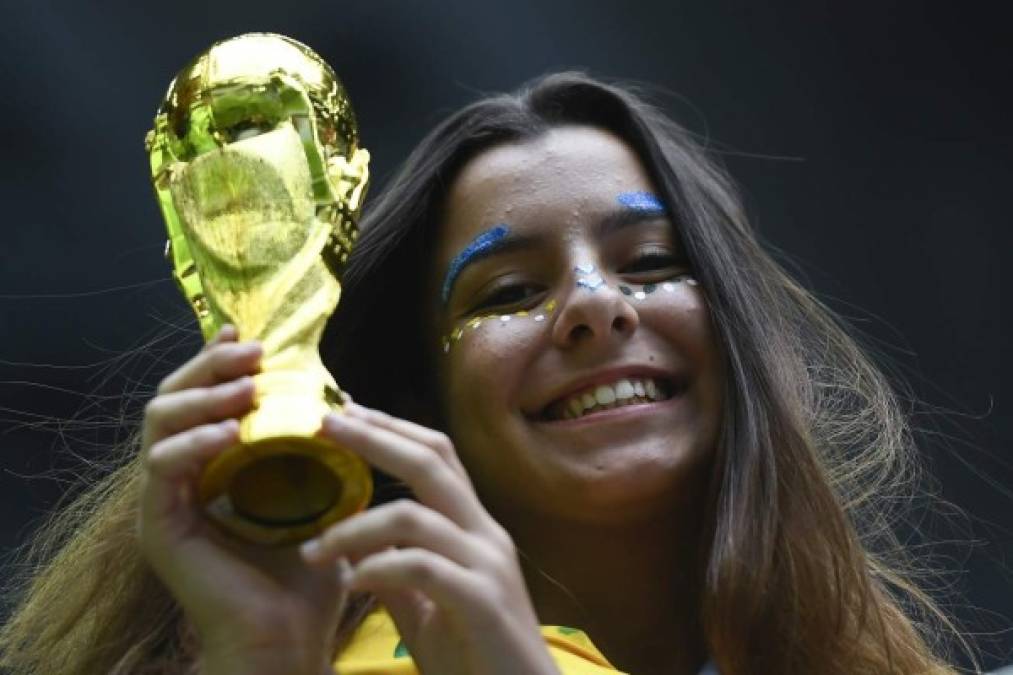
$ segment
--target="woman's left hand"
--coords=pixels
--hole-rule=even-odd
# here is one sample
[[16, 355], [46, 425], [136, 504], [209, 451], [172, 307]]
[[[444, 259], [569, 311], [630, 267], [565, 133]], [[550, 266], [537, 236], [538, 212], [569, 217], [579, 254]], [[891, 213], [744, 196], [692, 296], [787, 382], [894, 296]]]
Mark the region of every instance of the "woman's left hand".
[[389, 611], [421, 674], [512, 675], [519, 673], [558, 675], [558, 670], [542, 638], [510, 535], [484, 509], [448, 437], [440, 432], [351, 403], [344, 413], [325, 416], [321, 434], [354, 451], [379, 469], [407, 483], [419, 501], [401, 500], [378, 506], [339, 522], [303, 547], [303, 557], [311, 564], [328, 565], [343, 557], [353, 564], [348, 589], [373, 592]]

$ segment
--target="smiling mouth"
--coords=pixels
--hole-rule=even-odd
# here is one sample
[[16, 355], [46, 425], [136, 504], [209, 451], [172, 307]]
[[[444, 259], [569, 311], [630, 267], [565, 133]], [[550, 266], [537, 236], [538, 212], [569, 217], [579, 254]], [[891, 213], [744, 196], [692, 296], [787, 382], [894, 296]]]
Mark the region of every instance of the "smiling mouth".
[[668, 400], [683, 393], [686, 388], [686, 382], [680, 379], [660, 378], [622, 378], [612, 383], [595, 385], [561, 398], [548, 405], [539, 416], [539, 420], [551, 422], [579, 419], [599, 412], [624, 407]]

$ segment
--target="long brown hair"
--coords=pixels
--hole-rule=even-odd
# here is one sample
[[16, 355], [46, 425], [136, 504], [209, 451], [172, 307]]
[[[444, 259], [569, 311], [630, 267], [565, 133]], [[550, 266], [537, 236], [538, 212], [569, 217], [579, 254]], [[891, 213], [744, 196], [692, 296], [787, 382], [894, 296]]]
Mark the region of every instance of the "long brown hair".
[[[581, 74], [565, 73], [540, 78], [515, 94], [482, 99], [448, 118], [425, 138], [366, 211], [360, 240], [346, 270], [343, 299], [325, 342], [325, 356], [339, 380], [359, 401], [400, 414], [417, 414], [420, 402], [437, 401], [426, 301], [404, 302], [426, 275], [446, 190], [465, 161], [495, 144], [531, 138], [558, 124], [590, 124], [616, 133], [637, 153], [669, 208], [696, 275], [706, 293], [727, 377], [722, 428], [708, 497], [699, 614], [710, 652], [721, 673], [903, 673], [952, 672], [944, 663], [944, 634], [956, 635], [936, 605], [907, 578], [904, 554], [892, 531], [896, 497], [917, 484], [911, 431], [892, 385], [861, 347], [857, 335], [780, 267], [749, 227], [730, 179], [685, 131], [627, 87], [603, 83]], [[132, 537], [137, 465], [133, 460], [90, 491], [37, 535], [41, 564], [31, 568], [17, 611], [0, 633], [1, 663], [19, 673], [183, 672], [193, 657], [178, 608], [140, 559]], [[348, 608], [336, 645], [344, 643], [371, 602], [362, 596]], [[376, 376], [379, 368], [398, 375], [399, 388]]]

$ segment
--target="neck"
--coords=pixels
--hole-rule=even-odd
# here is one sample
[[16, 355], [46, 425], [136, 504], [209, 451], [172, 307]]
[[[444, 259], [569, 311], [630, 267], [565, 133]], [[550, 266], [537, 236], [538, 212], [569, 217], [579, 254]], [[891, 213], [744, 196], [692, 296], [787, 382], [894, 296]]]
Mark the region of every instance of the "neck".
[[631, 523], [609, 524], [563, 520], [549, 523], [544, 515], [526, 520], [527, 525], [511, 522], [509, 527], [520, 553], [522, 567], [540, 622], [584, 629], [611, 662], [625, 672], [695, 674], [707, 656], [699, 621], [699, 514], [693, 509], [680, 509], [681, 517], [669, 515]]

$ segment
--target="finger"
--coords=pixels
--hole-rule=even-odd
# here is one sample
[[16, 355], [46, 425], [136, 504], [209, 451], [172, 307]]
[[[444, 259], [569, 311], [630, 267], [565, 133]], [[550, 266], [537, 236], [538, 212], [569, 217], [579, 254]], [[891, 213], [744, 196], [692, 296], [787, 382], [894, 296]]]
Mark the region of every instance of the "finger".
[[470, 616], [489, 600], [483, 597], [486, 591], [479, 575], [433, 552], [422, 549], [410, 548], [388, 550], [369, 556], [354, 567], [349, 583], [350, 590], [383, 593], [412, 590], [420, 591], [439, 605], [461, 616]]
[[435, 450], [442, 458], [470, 484], [470, 478], [460, 461], [449, 438], [443, 433], [415, 423], [393, 416], [381, 411], [350, 402], [344, 408], [345, 413], [364, 420], [374, 425], [391, 431], [412, 439]]
[[230, 324], [223, 324], [219, 331], [214, 335], [212, 339], [205, 344], [202, 348], [202, 350], [206, 350], [214, 345], [226, 342], [235, 342], [238, 338], [238, 331], [234, 325]]
[[485, 566], [492, 558], [473, 534], [464, 531], [440, 513], [410, 500], [400, 500], [379, 506], [351, 517], [331, 527], [317, 538], [304, 543], [300, 549], [304, 559], [311, 564], [328, 564], [339, 556], [346, 556], [353, 561], [388, 548], [423, 548], [443, 556], [465, 567]]
[[[167, 438], [151, 446], [144, 457], [145, 469], [142, 490], [142, 510], [150, 517], [164, 517], [178, 510], [181, 505], [181, 487], [186, 497], [192, 498], [194, 493], [194, 483], [208, 462], [219, 453], [237, 442], [239, 435], [239, 424], [234, 418], [212, 424], [205, 424]], [[183, 506], [195, 508], [192, 502]]]
[[429, 447], [387, 429], [380, 428], [360, 419], [338, 413], [328, 413], [324, 418], [321, 433], [339, 444], [352, 449], [364, 459], [381, 470], [403, 481], [411, 488], [422, 503], [443, 514], [459, 526], [471, 531], [482, 531], [488, 528], [489, 517], [469, 484]]
[[259, 364], [262, 353], [262, 346], [257, 342], [221, 342], [207, 347], [164, 379], [158, 387], [158, 393], [163, 394], [196, 387], [204, 387], [232, 380], [243, 375], [253, 374], [259, 371]]
[[396, 626], [398, 632], [409, 647], [413, 647], [424, 618], [431, 615], [433, 610], [433, 601], [424, 594], [415, 589], [406, 588], [393, 590], [377, 590], [373, 592], [378, 601], [387, 609]]
[[145, 410], [144, 434], [146, 445], [157, 441], [167, 436], [203, 424], [240, 416], [250, 410], [254, 404], [255, 386], [251, 376], [243, 376], [238, 379], [211, 387], [193, 388], [161, 395], [149, 402]]

